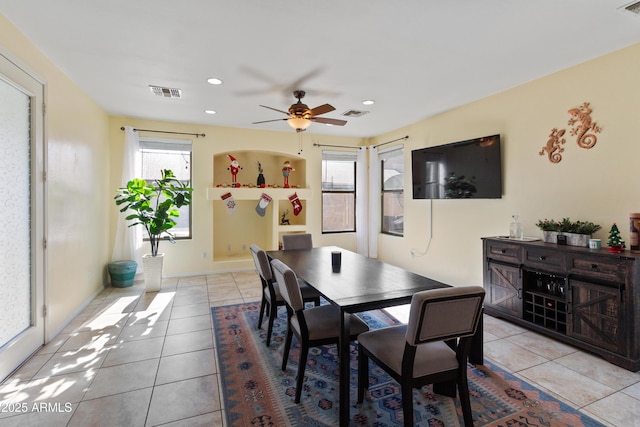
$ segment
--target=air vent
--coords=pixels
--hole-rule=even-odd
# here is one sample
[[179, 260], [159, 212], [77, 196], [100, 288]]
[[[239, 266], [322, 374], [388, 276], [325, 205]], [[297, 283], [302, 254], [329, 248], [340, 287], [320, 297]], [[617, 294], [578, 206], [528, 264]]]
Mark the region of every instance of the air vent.
[[348, 117], [360, 117], [364, 115], [369, 113], [369, 111], [355, 110], [351, 109], [344, 112], [342, 115]]
[[179, 89], [154, 86], [152, 86], [150, 84], [149, 88], [154, 95], [163, 97], [172, 98], [181, 98], [181, 90]]
[[640, 1], [637, 1], [626, 5], [619, 8], [619, 10], [630, 13], [636, 16], [640, 16]]

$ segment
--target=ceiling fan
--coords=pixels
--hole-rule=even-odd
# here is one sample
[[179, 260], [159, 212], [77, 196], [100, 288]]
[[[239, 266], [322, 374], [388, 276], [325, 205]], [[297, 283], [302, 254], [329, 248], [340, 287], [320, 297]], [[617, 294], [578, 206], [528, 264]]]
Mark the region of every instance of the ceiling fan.
[[322, 123], [332, 125], [343, 126], [348, 122], [344, 120], [319, 117], [318, 116], [336, 110], [329, 104], [323, 104], [310, 110], [307, 105], [303, 104], [301, 100], [305, 95], [305, 91], [297, 90], [293, 92], [294, 97], [298, 99], [297, 103], [292, 104], [290, 108], [286, 111], [263, 105], [259, 106], [283, 113], [289, 117], [287, 118], [254, 122], [251, 124], [257, 124], [277, 121], [286, 120], [289, 125], [298, 132], [302, 132], [308, 128], [312, 122]]

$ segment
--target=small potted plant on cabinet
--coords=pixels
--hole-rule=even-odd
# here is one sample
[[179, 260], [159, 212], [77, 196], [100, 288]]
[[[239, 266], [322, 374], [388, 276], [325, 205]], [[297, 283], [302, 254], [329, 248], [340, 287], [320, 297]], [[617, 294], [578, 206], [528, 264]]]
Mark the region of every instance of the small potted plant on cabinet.
[[164, 238], [174, 243], [174, 235], [169, 231], [176, 226], [175, 218], [179, 217], [179, 208], [190, 205], [193, 190], [188, 184], [177, 179], [171, 170], [161, 170], [161, 179], [156, 179], [151, 184], [140, 178], [135, 178], [128, 182], [126, 187], [119, 188], [115, 197], [116, 204], [121, 207], [120, 212], [132, 211], [125, 219], [130, 222], [129, 227], [140, 225], [144, 228], [151, 247], [151, 253], [143, 256], [143, 266], [146, 292], [157, 291], [161, 288], [162, 278], [163, 254], [158, 254], [159, 241]]
[[535, 225], [543, 231], [543, 240], [548, 243], [557, 243], [558, 235], [562, 235], [566, 237], [566, 244], [574, 246], [580, 246], [587, 247], [589, 239], [593, 233], [599, 230], [601, 226], [588, 221], [572, 221], [568, 218], [564, 218], [560, 221], [544, 219], [537, 222]]

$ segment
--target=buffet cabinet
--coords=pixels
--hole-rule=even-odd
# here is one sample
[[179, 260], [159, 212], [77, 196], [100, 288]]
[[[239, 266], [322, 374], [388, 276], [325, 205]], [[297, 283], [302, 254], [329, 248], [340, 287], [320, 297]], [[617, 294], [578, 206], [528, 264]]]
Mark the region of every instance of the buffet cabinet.
[[485, 309], [486, 314], [505, 319], [559, 340], [594, 353], [615, 364], [631, 371], [640, 371], [640, 299], [635, 288], [640, 285], [640, 255], [626, 251], [619, 253], [611, 253], [604, 249], [595, 250], [579, 247], [495, 237], [483, 238]]

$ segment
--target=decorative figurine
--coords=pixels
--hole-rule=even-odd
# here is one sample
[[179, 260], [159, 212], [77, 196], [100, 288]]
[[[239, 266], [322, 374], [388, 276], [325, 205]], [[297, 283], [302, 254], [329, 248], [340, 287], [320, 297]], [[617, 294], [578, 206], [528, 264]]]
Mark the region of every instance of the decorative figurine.
[[231, 172], [232, 178], [232, 182], [231, 187], [234, 188], [240, 187], [240, 186], [237, 182], [237, 177], [238, 171], [242, 169], [235, 157], [229, 154], [226, 156], [228, 156], [231, 162], [230, 166], [227, 169]]
[[288, 218], [285, 217], [289, 214], [289, 210], [285, 210], [282, 214], [280, 222], [280, 225], [290, 225], [290, 222]]
[[289, 188], [289, 176], [292, 171], [295, 171], [295, 169], [291, 167], [289, 160], [285, 161], [282, 169], [282, 173], [284, 178], [284, 188]]
[[260, 188], [265, 188], [265, 179], [263, 175], [263, 169], [260, 162], [258, 160], [257, 165], [258, 163], [258, 168], [259, 174], [257, 178], [257, 186]]
[[616, 223], [614, 222], [610, 229], [609, 236], [607, 243], [609, 247], [609, 252], [617, 253], [621, 253], [626, 247], [625, 242], [621, 237], [621, 235]]

